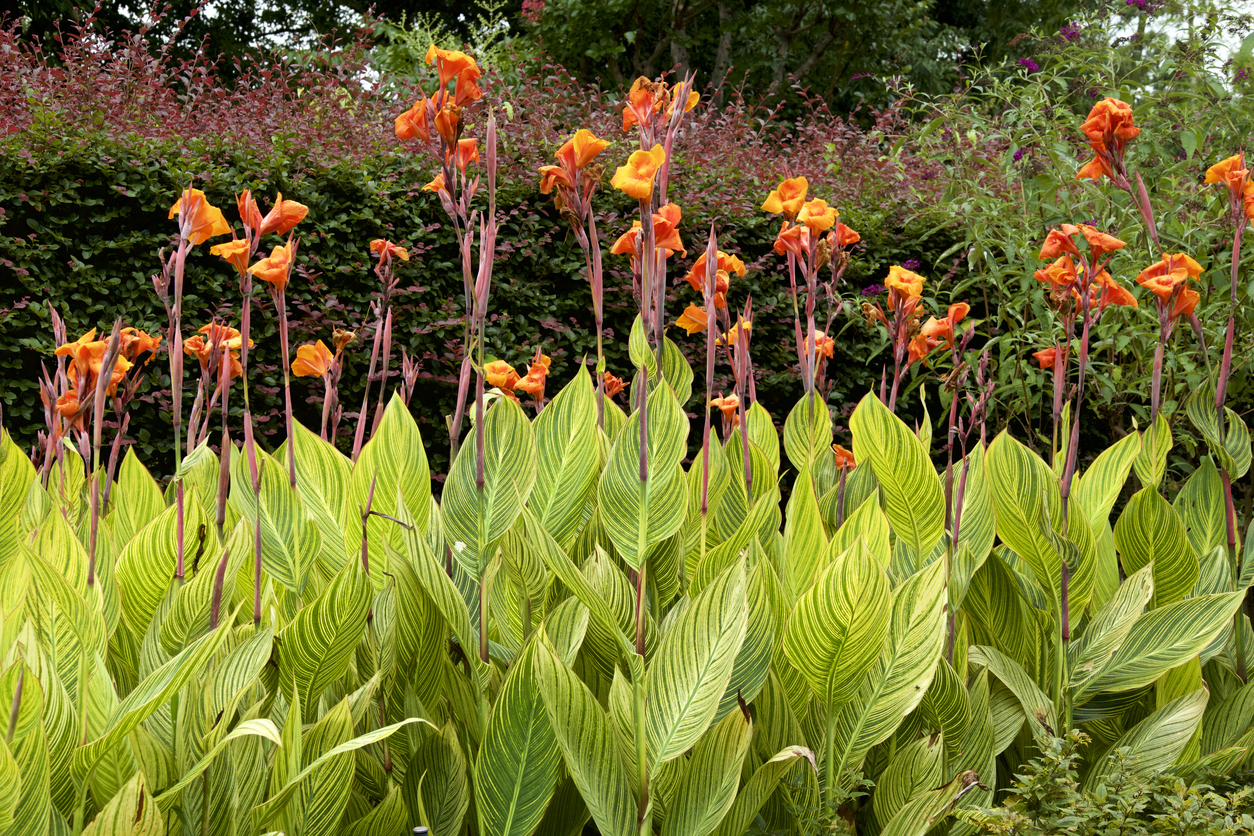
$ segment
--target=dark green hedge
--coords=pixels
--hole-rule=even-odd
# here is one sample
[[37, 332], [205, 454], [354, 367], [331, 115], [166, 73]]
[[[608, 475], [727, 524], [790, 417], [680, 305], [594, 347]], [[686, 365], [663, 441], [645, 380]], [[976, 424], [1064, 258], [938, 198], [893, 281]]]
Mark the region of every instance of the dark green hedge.
[[[157, 251], [171, 245], [174, 227], [166, 211], [184, 185], [192, 181], [234, 220], [234, 193], [248, 187], [266, 203], [276, 190], [311, 207], [308, 219], [300, 225], [299, 271], [289, 289], [294, 344], [329, 337], [333, 327], [361, 328], [378, 289], [367, 242], [383, 236], [411, 246], [414, 258], [399, 268], [401, 290], [394, 299], [393, 385], [402, 347], [421, 362], [421, 380], [411, 404], [433, 453], [433, 471], [445, 471], [447, 442], [443, 416], [453, 409], [462, 312], [460, 268], [448, 221], [432, 195], [417, 190], [430, 177], [424, 163], [402, 154], [382, 154], [326, 168], [303, 158], [298, 147], [257, 152], [218, 142], [212, 146], [148, 139], [108, 143], [80, 133], [77, 139], [47, 142], [36, 151], [13, 137], [0, 150], [0, 268], [6, 292], [0, 311], [6, 338], [0, 344], [0, 391], [5, 425], [27, 446], [44, 423], [36, 379], [53, 350], [49, 305], [67, 319], [72, 337], [91, 327], [107, 329], [116, 315], [150, 332], [165, 327], [166, 318], [150, 277], [161, 269]], [[593, 322], [581, 251], [528, 177], [505, 177], [499, 199], [502, 224], [488, 328], [488, 351], [521, 366], [539, 343], [553, 358], [552, 379], [562, 384], [584, 358], [596, 358]], [[734, 305], [753, 297], [759, 400], [781, 419], [798, 396], [787, 278], [770, 246], [778, 223], [772, 215], [735, 213], [719, 218], [722, 247], [740, 252], [751, 271], [731, 292]], [[920, 232], [903, 227], [904, 207], [881, 201], [864, 213], [853, 207], [841, 217], [863, 232], [865, 245], [855, 256], [845, 293], [856, 306], [859, 288], [876, 280], [891, 262], [915, 257], [929, 264], [949, 242], [933, 237], [924, 253], [913, 248]], [[625, 259], [607, 254], [613, 238], [630, 224], [618, 195], [602, 193], [607, 256], [606, 339], [609, 370], [627, 376], [626, 337], [635, 309]], [[241, 295], [233, 272], [203, 244], [189, 257], [185, 287], [185, 334], [216, 316], [237, 322]], [[258, 290], [254, 303], [253, 404], [266, 436], [281, 434], [282, 378], [275, 318], [269, 298]], [[883, 340], [866, 332], [857, 318], [842, 317], [843, 328], [828, 375], [835, 381], [830, 402], [839, 408], [878, 381], [881, 360], [870, 362]], [[132, 432], [143, 458], [160, 469], [171, 444], [165, 355], [149, 365], [149, 377], [132, 409]], [[352, 419], [361, 402], [371, 331], [351, 351], [340, 391], [346, 414], [339, 444], [351, 444]], [[293, 383], [299, 419], [316, 426], [320, 410], [321, 384]], [[695, 255], [711, 222], [694, 202], [682, 226]], [[671, 309], [675, 314], [696, 297], [681, 279], [692, 257], [674, 262]], [[671, 331], [694, 357], [704, 343]], [[709, 182], [699, 171], [689, 185], [705, 190]], [[188, 404], [198, 372], [193, 364], [187, 381]], [[699, 393], [687, 408], [700, 411]]]

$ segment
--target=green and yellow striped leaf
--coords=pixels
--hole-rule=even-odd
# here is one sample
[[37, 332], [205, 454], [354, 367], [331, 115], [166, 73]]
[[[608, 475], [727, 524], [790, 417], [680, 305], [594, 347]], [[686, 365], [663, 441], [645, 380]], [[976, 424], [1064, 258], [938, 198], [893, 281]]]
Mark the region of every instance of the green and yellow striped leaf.
[[744, 562], [738, 562], [716, 579], [689, 605], [665, 634], [650, 662], [646, 680], [646, 730], [650, 768], [654, 769], [680, 755], [696, 742], [712, 722], [727, 686], [746, 631], [746, 582]]
[[855, 457], [859, 464], [854, 473], [869, 466], [878, 482], [884, 510], [900, 542], [904, 543], [919, 562], [925, 559], [943, 537], [945, 520], [944, 497], [941, 483], [922, 445], [912, 431], [885, 407], [873, 393], [867, 393], [850, 417]]
[[538, 686], [550, 723], [562, 752], [566, 767], [602, 836], [633, 836], [636, 813], [635, 805], [615, 742], [609, 719], [585, 684], [542, 641], [536, 644], [533, 665]]
[[142, 774], [136, 773], [124, 787], [112, 798], [83, 831], [83, 836], [164, 836], [166, 829], [164, 819], [148, 790]]
[[831, 454], [832, 432], [831, 417], [823, 398], [817, 395], [805, 395], [796, 403], [786, 419], [783, 432], [785, 453], [793, 467], [798, 471], [815, 468], [820, 456]]
[[1198, 559], [1188, 538], [1183, 521], [1167, 501], [1151, 486], [1141, 490], [1130, 499], [1114, 528], [1113, 535], [1125, 572], [1131, 574], [1152, 563], [1154, 584], [1150, 607], [1159, 607], [1181, 600], [1191, 591], [1198, 578], [1199, 570]]
[[939, 785], [943, 782], [945, 761], [943, 735], [939, 732], [911, 742], [899, 750], [877, 780], [872, 801], [876, 819], [886, 824], [914, 798]]
[[813, 774], [817, 775], [814, 753], [802, 746], [791, 746], [781, 750], [760, 766], [738, 792], [733, 803], [715, 832], [716, 836], [742, 836], [771, 796], [781, 780], [794, 766], [803, 761], [808, 762]]
[[733, 710], [698, 741], [686, 766], [675, 797], [668, 805], [661, 836], [707, 836], [717, 828], [735, 800], [743, 761], [748, 751], [753, 729], [744, 713]]
[[466, 762], [454, 727], [449, 723], [439, 733], [428, 736], [415, 754], [408, 767], [402, 791], [412, 817], [428, 828], [434, 836], [456, 836], [462, 832], [462, 824], [469, 807], [470, 794], [466, 771]]
[[529, 836], [537, 828], [560, 777], [560, 751], [541, 698], [533, 663], [535, 645], [532, 641], [518, 656], [495, 703], [475, 764], [474, 776], [476, 804], [480, 832], [508, 836]]
[[[122, 614], [133, 632], [140, 637], [145, 633], [162, 599], [171, 585], [177, 562], [177, 505], [171, 504], [129, 541], [118, 558], [116, 576], [120, 588]], [[187, 553], [187, 543], [195, 543], [195, 534], [201, 526], [210, 527], [213, 523], [204, 513], [193, 489], [184, 494], [185, 565], [189, 568], [194, 551]]]
[[1186, 481], [1172, 504], [1183, 523], [1190, 543], [1197, 555], [1202, 556], [1219, 547], [1226, 547], [1227, 540], [1226, 527], [1225, 497], [1220, 476], [1209, 457], [1203, 457], [1197, 468]]
[[1054, 735], [1059, 728], [1055, 707], [1019, 663], [991, 647], [978, 646], [968, 649], [968, 664], [986, 667], [1017, 699], [1037, 738], [1046, 738]]
[[475, 578], [481, 577], [493, 555], [494, 545], [513, 526], [537, 479], [536, 440], [531, 425], [519, 405], [510, 398], [496, 399], [488, 410], [483, 420], [483, 490], [477, 487], [478, 454], [475, 434], [461, 447], [448, 475], [442, 496], [443, 517], [446, 537], [458, 562]]
[[1116, 651], [1122, 646], [1153, 595], [1154, 588], [1153, 567], [1147, 565], [1126, 579], [1111, 598], [1098, 612], [1085, 628], [1082, 635], [1068, 646], [1068, 664], [1074, 704], [1080, 705], [1092, 694], [1088, 686], [1094, 682]]
[[1099, 529], [1109, 517], [1136, 459], [1140, 452], [1140, 439], [1136, 433], [1130, 433], [1098, 455], [1084, 473], [1077, 477], [1074, 495], [1081, 501], [1089, 515], [1090, 521], [1094, 529]]
[[958, 775], [950, 782], [916, 797], [902, 807], [881, 832], [881, 836], [923, 836], [944, 819], [963, 797], [978, 786], [979, 776], [972, 770]]
[[[420, 531], [426, 531], [431, 515], [431, 478], [423, 441], [417, 425], [399, 394], [394, 394], [388, 404], [377, 430], [363, 447], [353, 467], [348, 488], [349, 517], [360, 519], [361, 509], [365, 508], [371, 485], [375, 485], [375, 502], [383, 501], [375, 508], [389, 514], [399, 494], [411, 518], [415, 521]], [[388, 542], [399, 548], [399, 530], [391, 521], [372, 516], [367, 524], [370, 551], [381, 559], [384, 554], [383, 543]], [[354, 530], [353, 540], [360, 542], [360, 528]]]
[[865, 547], [858, 542], [834, 559], [796, 604], [788, 620], [783, 640], [783, 650], [824, 704], [835, 710], [847, 703], [859, 689], [863, 675], [877, 662], [889, 631], [891, 612], [891, 590], [883, 569]]
[[634, 412], [616, 439], [598, 485], [598, 506], [602, 524], [619, 555], [634, 569], [640, 569], [650, 546], [674, 534], [684, 523], [687, 498], [684, 474], [680, 463], [686, 451], [688, 420], [669, 386], [659, 386], [647, 398], [647, 479], [641, 480], [640, 410]]
[[1093, 789], [1109, 774], [1116, 764], [1114, 753], [1124, 751], [1135, 774], [1149, 776], [1169, 769], [1193, 736], [1202, 720], [1209, 694], [1205, 688], [1200, 688], [1176, 699], [1155, 711], [1119, 738], [1110, 750], [1111, 754], [1093, 767], [1085, 781], [1085, 789]]
[[1173, 445], [1172, 432], [1167, 418], [1160, 412], [1156, 423], [1141, 433], [1141, 449], [1134, 463], [1135, 472], [1143, 485], [1156, 487], [1161, 481], [1166, 468], [1167, 457]]
[[584, 511], [596, 481], [599, 465], [596, 442], [596, 395], [587, 373], [580, 370], [535, 419], [533, 426], [535, 435], [538, 469], [529, 507], [562, 548], [569, 549], [583, 520]]
[[1214, 398], [1205, 387], [1198, 387], [1186, 403], [1186, 413], [1193, 424], [1204, 437], [1219, 465], [1235, 481], [1244, 476], [1250, 468], [1252, 455], [1249, 430], [1238, 413], [1225, 406], [1223, 428], [1221, 432]]
[[812, 586], [825, 564], [827, 542], [813, 482], [809, 468], [802, 468], [795, 480], [785, 516], [784, 538], [786, 555], [783, 570], [785, 590], [794, 601]]
[[[242, 518], [261, 529], [263, 569], [270, 577], [297, 595], [302, 594], [310, 572], [322, 548], [321, 533], [290, 483], [288, 469], [284, 463], [258, 449], [260, 499], [252, 490], [251, 476], [246, 455], [237, 456], [232, 460], [229, 502]], [[343, 536], [336, 543], [342, 548]]]
[[360, 512], [352, 514], [348, 506], [348, 496], [352, 467], [351, 461], [329, 443], [295, 421], [295, 431], [290, 449], [295, 451], [296, 461], [297, 492], [303, 507], [319, 530], [321, 543], [320, 557], [329, 572], [339, 571], [354, 546], [360, 542]]

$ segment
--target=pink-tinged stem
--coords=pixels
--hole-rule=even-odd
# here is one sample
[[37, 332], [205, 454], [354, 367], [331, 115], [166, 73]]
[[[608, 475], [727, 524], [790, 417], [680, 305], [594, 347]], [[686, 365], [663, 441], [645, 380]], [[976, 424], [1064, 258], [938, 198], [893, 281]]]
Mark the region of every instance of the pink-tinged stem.
[[289, 331], [284, 288], [278, 288], [274, 294], [280, 320], [280, 343], [284, 375], [284, 384], [286, 419], [286, 428], [288, 443], [287, 455], [290, 486], [294, 489], [296, 485], [296, 458], [294, 424], [291, 396], [290, 378], [291, 374], [289, 352]]
[[361, 551], [361, 560], [364, 573], [369, 575], [368, 527], [368, 522], [371, 511], [377, 479], [377, 468], [373, 475], [365, 506], [361, 513], [362, 532]]
[[743, 381], [750, 376], [749, 361], [749, 341], [747, 329], [740, 327], [738, 334], [737, 360], [741, 370], [742, 392], [738, 406], [740, 413], [741, 425], [740, 429], [744, 474], [746, 489], [746, 499], [751, 507], [753, 498], [752, 488], [753, 482], [752, 465], [748, 435], [747, 412], [746, 406], [748, 399], [744, 391], [745, 387]]
[[26, 668], [26, 664], [21, 664], [14, 695], [11, 705], [7, 728], [6, 739], [6, 743], [11, 746], [13, 743], [20, 712], [24, 685], [24, 676]]
[[371, 380], [374, 376], [383, 332], [383, 316], [381, 311], [377, 319], [371, 354], [368, 374], [365, 383], [365, 390], [355, 433], [352, 455], [353, 462], [357, 460], [364, 440], [365, 424], [368, 411], [370, 388]]
[[380, 380], [380, 390], [376, 410], [371, 429], [371, 438], [376, 433], [384, 412], [387, 381], [390, 362], [390, 354], [392, 339], [392, 311], [388, 304], [384, 321], [382, 344], [382, 362]]
[[245, 453], [248, 459], [253, 478], [255, 519], [254, 517], [254, 626], [259, 626], [261, 621], [261, 583], [262, 561], [262, 541], [260, 523], [260, 498], [259, 494], [260, 466], [256, 456], [255, 442], [250, 411], [246, 409], [244, 419]]
[[715, 293], [717, 277], [717, 241], [712, 224], [706, 251], [706, 271], [704, 293], [704, 301], [707, 316], [706, 329], [706, 372], [705, 415], [702, 446], [702, 488], [700, 510], [704, 518], [708, 511], [709, 473], [709, 451], [711, 428], [710, 403], [712, 399], [712, 388], [716, 350], [715, 342], [717, 330], [716, 311], [713, 298]]
[[324, 399], [321, 420], [321, 437], [323, 441], [327, 440], [327, 430], [332, 398], [332, 386], [329, 373], [323, 376], [324, 384]]
[[101, 489], [100, 448], [105, 397], [120, 350], [120, 336], [121, 322], [119, 318], [114, 325], [113, 330], [102, 359], [102, 365], [97, 378], [94, 394], [91, 479], [92, 481], [87, 586], [94, 586], [98, 532], [98, 524], [101, 511]]
[[176, 541], [177, 547], [175, 576], [181, 586], [185, 576], [185, 535], [184, 528], [185, 522], [183, 481], [180, 477], [175, 487], [176, 505]]
[[129, 413], [125, 413], [122, 418], [119, 430], [112, 442], [105, 483], [102, 505], [102, 513], [107, 513], [109, 506], [111, 489], [123, 440], [129, 427]]
[[1059, 430], [1063, 405], [1064, 384], [1065, 380], [1066, 351], [1065, 347], [1056, 344], [1055, 356], [1053, 366], [1053, 392], [1052, 415], [1053, 420], [1052, 449], [1053, 454], [1057, 455], [1059, 439]]
[[601, 255], [595, 216], [589, 205], [588, 218], [588, 242], [590, 257], [588, 264], [590, 282], [592, 290], [595, 322], [597, 333], [597, 415], [598, 427], [604, 428], [604, 412], [605, 390], [604, 379], [605, 365], [603, 343], [603, 275]]
[[224, 532], [226, 504], [230, 481], [230, 461], [233, 451], [229, 435], [228, 422], [228, 397], [230, 385], [230, 348], [223, 344], [218, 373], [218, 384], [222, 394], [221, 419], [221, 433], [219, 463], [219, 476], [215, 522], [220, 537]]
[[210, 623], [211, 629], [216, 629], [218, 625], [226, 570], [230, 553], [230, 548], [226, 547], [215, 571], [211, 595], [211, 604]]
[[836, 527], [838, 529], [843, 525], [845, 514], [845, 498], [847, 478], [847, 467], [840, 468], [837, 494]]

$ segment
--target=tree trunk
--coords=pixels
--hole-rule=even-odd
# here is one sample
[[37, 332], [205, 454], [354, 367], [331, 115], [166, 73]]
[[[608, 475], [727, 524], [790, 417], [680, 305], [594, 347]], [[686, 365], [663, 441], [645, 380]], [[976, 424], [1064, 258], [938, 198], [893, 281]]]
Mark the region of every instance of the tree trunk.
[[725, 2], [718, 2], [718, 10], [720, 34], [712, 75], [710, 80], [715, 89], [715, 95], [720, 102], [722, 99], [722, 89], [727, 74], [730, 70], [730, 56], [733, 39], [733, 32], [731, 27], [732, 13]]

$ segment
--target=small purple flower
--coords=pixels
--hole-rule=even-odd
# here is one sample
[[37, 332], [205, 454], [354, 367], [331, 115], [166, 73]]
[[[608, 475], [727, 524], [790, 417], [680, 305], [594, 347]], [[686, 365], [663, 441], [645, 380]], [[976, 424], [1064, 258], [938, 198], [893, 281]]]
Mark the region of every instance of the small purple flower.
[[1025, 149], [1020, 148], [1014, 152], [1013, 157], [1014, 162], [1017, 163], [1021, 161], [1025, 154]]
[[905, 269], [914, 271], [920, 267], [920, 262], [915, 259], [908, 259], [902, 265]]
[[861, 296], [872, 296], [877, 295], [884, 290], [884, 286], [880, 284], [873, 284], [861, 289]]
[[1030, 73], [1038, 72], [1040, 68], [1038, 64], [1030, 58], [1025, 57], [1018, 60], [1018, 65], [1025, 68]]
[[1081, 39], [1081, 30], [1070, 21], [1059, 30], [1059, 34], [1066, 42], [1075, 42]]

